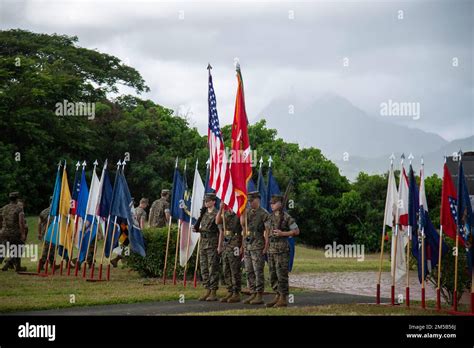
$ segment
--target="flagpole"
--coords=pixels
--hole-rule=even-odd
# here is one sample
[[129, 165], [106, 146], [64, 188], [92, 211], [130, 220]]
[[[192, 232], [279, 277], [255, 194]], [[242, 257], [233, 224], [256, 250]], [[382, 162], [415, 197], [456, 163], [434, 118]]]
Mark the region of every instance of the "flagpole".
[[455, 248], [456, 252], [455, 257], [455, 273], [454, 282], [453, 301], [453, 310], [457, 312], [457, 287], [458, 259], [458, 252], [459, 240], [459, 236], [458, 234], [460, 233], [459, 224], [457, 227], [457, 232], [455, 242]]
[[[61, 182], [61, 193], [59, 201], [58, 213], [59, 217], [59, 228], [58, 233], [56, 237], [57, 242], [55, 246], [55, 250], [53, 260], [52, 275], [56, 274], [55, 273], [56, 263], [56, 256], [59, 251], [60, 236], [61, 232], [62, 222], [62, 218], [60, 209], [61, 205], [62, 185], [62, 181]], [[63, 180], [65, 174], [67, 176], [66, 167], [67, 164], [65, 159], [64, 163], [62, 180]], [[64, 246], [63, 248], [63, 255], [64, 253]]]
[[[109, 230], [111, 213], [112, 205], [113, 201], [112, 201], [109, 208], [109, 212], [106, 227], [104, 242], [102, 253], [101, 262], [99, 268], [99, 280], [103, 279], [102, 278], [102, 272], [103, 264], [105, 253], [106, 243], [108, 236], [108, 232]], [[116, 175], [114, 181], [114, 185], [113, 190], [114, 192], [117, 179], [117, 174]], [[121, 164], [120, 159], [117, 164], [117, 173]], [[110, 272], [110, 262], [108, 265], [107, 273], [109, 274]], [[111, 252], [112, 248], [110, 246], [109, 256], [109, 260], [110, 260]], [[113, 230], [114, 231], [115, 229], [116, 217], [115, 220]], [[112, 199], [115, 198], [113, 197], [114, 193], [112, 193]], [[114, 236], [114, 234], [112, 231], [112, 236]], [[112, 241], [111, 246], [114, 245]]]
[[[195, 265], [194, 275], [193, 284], [194, 288], [198, 287], [197, 286], [197, 273], [198, 269], [199, 261], [200, 248], [201, 238], [199, 238], [197, 248], [196, 260]], [[209, 159], [206, 163], [206, 178], [204, 194], [203, 200], [202, 207], [205, 207], [205, 202], [206, 188], [209, 176], [209, 169], [210, 163]]]
[[[171, 232], [172, 216], [170, 213], [170, 216], [168, 226], [167, 240], [166, 247], [164, 264], [163, 271], [163, 283], [165, 286], [166, 282], [166, 279], [167, 261], [169, 249], [170, 236]], [[173, 195], [175, 188], [176, 183], [175, 182], [175, 175], [173, 175], [173, 181], [172, 192], [171, 203], [173, 203]], [[175, 164], [175, 174], [178, 166], [178, 157], [176, 157]]]
[[110, 221], [110, 215], [109, 213], [106, 224], [106, 228], [104, 237], [104, 241], [102, 251], [101, 259], [99, 267], [99, 278], [97, 279], [101, 280], [102, 278], [103, 264], [105, 253], [106, 243], [108, 236], [108, 232]]
[[[117, 216], [115, 216], [114, 219], [113, 225], [112, 236], [109, 253], [109, 261], [107, 267], [107, 271], [106, 278], [108, 282], [110, 279], [110, 269], [111, 260], [113, 249], [114, 241], [115, 237], [115, 233], [114, 232], [117, 227]], [[120, 227], [119, 225], [119, 233], [121, 232]], [[120, 235], [119, 236], [120, 238]]]
[[[178, 219], [178, 227], [177, 238], [175, 254], [175, 261], [173, 273], [173, 283], [175, 286], [177, 282], [176, 275], [177, 267], [178, 251], [182, 236], [181, 233], [181, 221], [182, 220]], [[185, 159], [183, 175], [184, 180], [187, 182], [186, 178], [187, 160]]]
[[[82, 223], [81, 230], [81, 239], [79, 244], [78, 255], [78, 256], [75, 267], [75, 275], [77, 278], [78, 274], [79, 266], [81, 265], [82, 267], [82, 263], [80, 261], [82, 246], [84, 239], [85, 226], [87, 222], [87, 213], [89, 209], [90, 203], [90, 193], [89, 193], [84, 216]], [[84, 165], [85, 167], [86, 163], [84, 160], [83, 167]], [[87, 257], [87, 249], [86, 251], [86, 254], [85, 261]], [[94, 169], [93, 173], [95, 170], [95, 164]]]
[[[458, 272], [458, 264], [459, 244], [460, 224], [461, 223], [458, 218], [456, 230], [455, 248], [456, 252], [455, 257], [455, 268], [454, 281], [453, 302], [453, 310], [457, 312], [457, 294]], [[459, 174], [459, 169], [461, 165], [462, 157], [461, 159], [462, 154], [460, 150], [459, 152], [459, 157], [458, 172]], [[462, 196], [462, 192], [457, 192], [458, 198], [458, 207]], [[460, 187], [459, 183], [461, 179], [458, 174], [458, 188]], [[457, 216], [461, 216], [459, 211]]]
[[55, 234], [54, 232], [56, 224], [57, 216], [54, 216], [53, 220], [52, 229], [48, 250], [47, 258], [45, 267], [45, 271], [44, 274], [48, 275], [48, 269], [50, 258], [51, 247], [53, 243], [53, 236], [55, 236]]
[[[421, 230], [421, 234], [422, 242], [421, 240], [422, 248], [421, 254], [422, 256], [422, 280], [421, 299], [421, 306], [424, 310], [426, 308], [425, 299], [425, 267], [424, 263], [425, 257], [425, 241], [424, 228], [425, 220], [423, 220], [424, 222]], [[424, 184], [424, 165], [423, 156], [421, 159], [422, 172], [422, 176], [421, 180], [423, 180], [423, 186]], [[424, 211], [425, 207], [423, 207], [423, 211], [419, 212], [419, 214], [424, 214]], [[423, 202], [419, 202], [420, 206]], [[425, 219], [424, 216], [423, 219]]]
[[[89, 251], [92, 234], [94, 229], [94, 225], [96, 220], [96, 214], [92, 215], [92, 221], [87, 246], [85, 253], [85, 258], [84, 260], [85, 264], [82, 271], [82, 277], [84, 278], [86, 277], [87, 263], [87, 259]], [[89, 197], [93, 196], [92, 195], [92, 185], [94, 177], [96, 173], [96, 168], [98, 164], [97, 160], [95, 160], [93, 164], [94, 165], [92, 173], [91, 190], [90, 194], [89, 192]], [[92, 258], [90, 267], [88, 268], [91, 268], [94, 261]], [[96, 236], [98, 232], [98, 225], [97, 227]], [[86, 209], [86, 218], [87, 216], [87, 212], [88, 213]], [[89, 203], [88, 207], [89, 209], [90, 205]], [[90, 203], [90, 198], [89, 201]]]
[[[42, 249], [40, 250], [44, 250], [45, 245], [46, 241], [46, 236], [47, 236], [50, 223], [51, 211], [54, 198], [54, 188], [53, 191], [53, 198], [50, 203], [49, 211], [47, 221], [45, 232], [44, 236], [43, 237]], [[41, 257], [40, 260], [38, 262], [37, 272], [39, 275], [40, 271]], [[61, 166], [61, 162], [59, 162], [58, 165], [57, 172], [57, 176], [58, 174]], [[48, 261], [45, 263], [48, 264]], [[49, 246], [51, 243], [50, 241]], [[45, 265], [44, 265], [45, 267], [47, 266]], [[56, 180], [55, 183], [56, 185]]]
[[[438, 262], [437, 283], [436, 295], [437, 297], [437, 310], [440, 311], [441, 309], [441, 296], [440, 292], [441, 274], [442, 249], [443, 227], [442, 223], [443, 219], [442, 217], [443, 215], [443, 210], [441, 207], [440, 212], [440, 228], [439, 241]], [[447, 158], [448, 157], [444, 156], [444, 162], [446, 165]], [[442, 191], [441, 197], [445, 196], [444, 195]], [[444, 190], [444, 185], [442, 185], [442, 190]], [[444, 176], [443, 178], [443, 182], [445, 180]], [[442, 203], [441, 206], [442, 208]]]
[[[193, 215], [193, 203], [194, 199], [192, 196], [191, 200], [190, 213], [190, 219], [188, 227], [187, 245], [186, 250], [186, 260], [184, 272], [184, 277], [183, 284], [185, 288], [186, 286], [186, 275], [188, 266], [189, 256], [189, 248], [191, 237], [192, 217], [193, 219], [192, 213]], [[195, 176], [198, 166], [198, 160], [196, 160], [195, 171]], [[193, 185], [194, 187], [194, 182], [193, 180]], [[193, 187], [193, 191], [195, 188]]]
[[[110, 272], [111, 268], [110, 267], [112, 254], [114, 242], [115, 242], [115, 233], [113, 233], [112, 236], [110, 248], [109, 257], [109, 262], [107, 268], [107, 273], [106, 278], [108, 282], [110, 279]], [[120, 164], [120, 160], [119, 160], [117, 169], [116, 180], [119, 174], [120, 175], [119, 169], [120, 165], [122, 165], [122, 174], [124, 171], [124, 166], [126, 165], [125, 158]], [[114, 232], [117, 225], [117, 216], [115, 216], [114, 221], [114, 228], [113, 230]], [[119, 225], [119, 233], [121, 232], [120, 227]], [[115, 188], [115, 182], [114, 184], [114, 190]], [[120, 233], [119, 235], [118, 239], [119, 237], [120, 239]], [[112, 210], [112, 205], [111, 208]]]
[[[97, 229], [94, 242], [94, 248], [92, 261], [92, 265], [90, 275], [90, 279], [93, 279], [94, 277], [95, 264], [95, 260], [97, 249], [97, 238], [99, 231], [99, 223], [100, 219], [96, 208], [97, 228]], [[100, 208], [100, 202], [103, 189], [105, 171], [107, 167], [108, 163], [107, 158], [104, 163], [103, 169], [102, 171], [99, 189], [99, 198], [97, 203]], [[105, 233], [103, 230], [103, 234], [105, 235]], [[105, 239], [104, 241], [104, 246], [105, 244]]]
[[[382, 237], [380, 254], [379, 263], [379, 269], [377, 285], [376, 292], [376, 304], [380, 304], [381, 291], [380, 287], [381, 281], [382, 267], [383, 261], [384, 247], [384, 243], [386, 228], [386, 215], [384, 212], [384, 219], [382, 231]], [[392, 154], [390, 158], [391, 160], [390, 167], [390, 171], [388, 180], [388, 184], [390, 184], [391, 173], [393, 172], [393, 163], [394, 155]], [[389, 185], [387, 185], [387, 195], [390, 189]]]
[[177, 267], [178, 253], [180, 241], [181, 232], [180, 234], [181, 224], [181, 220], [178, 219], [178, 227], [176, 244], [175, 253], [175, 258], [173, 274], [173, 285], [176, 285], [176, 273]]
[[[409, 307], [410, 305], [410, 291], [409, 276], [410, 264], [409, 266], [410, 258], [410, 250], [411, 250], [410, 246], [412, 239], [413, 226], [412, 226], [409, 221], [408, 228], [408, 241], [407, 245], [406, 262], [406, 306]], [[408, 157], [410, 161], [410, 167], [412, 164], [413, 154], [412, 156], [411, 152]], [[415, 207], [415, 209], [417, 208], [419, 207]]]
[[[76, 238], [77, 233], [78, 221], [79, 221], [77, 217], [77, 206], [76, 207], [76, 213], [74, 219], [74, 230], [72, 239], [72, 243], [70, 259], [68, 263], [67, 271], [67, 275], [70, 276], [70, 273], [71, 263], [73, 259], [74, 249], [74, 242]], [[86, 163], [85, 160], [82, 164], [82, 171], [83, 173], [85, 169]], [[77, 168], [78, 163], [80, 166], [80, 162], [78, 161], [76, 165]], [[82, 182], [82, 173], [81, 174], [81, 184]], [[78, 199], [76, 203], [77, 204], [78, 203]]]
[[[70, 220], [70, 212], [67, 217], [66, 225], [65, 240], [65, 244], [68, 244], [68, 235]], [[62, 275], [63, 271], [63, 265], [64, 255], [66, 251], [65, 245], [64, 247], [63, 245], [63, 252], [61, 256], [60, 267], [60, 275]], [[70, 248], [66, 249], [69, 250], [69, 249]], [[70, 259], [68, 262], [69, 263]]]
[[257, 183], [257, 190], [258, 192], [260, 188], [259, 185], [260, 187], [260, 182], [262, 171], [261, 172], [263, 162], [263, 158], [262, 155], [259, 161], [259, 171]]
[[[71, 211], [72, 207], [70, 206], [67, 218], [66, 227], [65, 243], [68, 243], [69, 225], [71, 221]], [[63, 252], [61, 256], [60, 267], [60, 275], [64, 274], [63, 273], [63, 261], [65, 252], [63, 249]], [[76, 171], [75, 173], [74, 186], [76, 183], [78, 173], [78, 169], [81, 163], [77, 162], [76, 165]], [[68, 257], [67, 265], [69, 270], [69, 265], [71, 261], [71, 257]], [[70, 248], [67, 249], [68, 254], [71, 252]], [[70, 246], [72, 250], [73, 248], [73, 244], [72, 242]], [[73, 189], [75, 190], [75, 186]]]
[[[395, 295], [396, 273], [396, 268], [397, 248], [398, 241], [399, 219], [399, 206], [400, 202], [397, 202], [396, 214], [396, 218], [395, 235], [394, 252], [393, 265], [392, 276], [391, 297], [391, 306], [395, 305]], [[401, 166], [402, 170], [400, 172], [400, 182], [399, 186], [401, 187], [402, 182], [403, 178], [403, 166], [404, 156], [402, 153], [401, 160]], [[400, 192], [400, 187], [399, 190]]]

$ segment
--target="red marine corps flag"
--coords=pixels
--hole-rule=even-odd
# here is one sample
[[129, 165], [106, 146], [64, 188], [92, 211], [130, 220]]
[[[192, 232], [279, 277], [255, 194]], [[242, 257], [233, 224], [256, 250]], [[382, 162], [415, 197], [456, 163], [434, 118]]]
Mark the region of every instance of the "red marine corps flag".
[[248, 122], [245, 107], [245, 102], [243, 84], [239, 63], [237, 63], [236, 68], [237, 73], [238, 87], [236, 99], [234, 118], [232, 128], [232, 155], [230, 167], [233, 185], [238, 203], [238, 210], [234, 212], [239, 216], [241, 215], [247, 204], [247, 184], [252, 175], [250, 146], [248, 132]]

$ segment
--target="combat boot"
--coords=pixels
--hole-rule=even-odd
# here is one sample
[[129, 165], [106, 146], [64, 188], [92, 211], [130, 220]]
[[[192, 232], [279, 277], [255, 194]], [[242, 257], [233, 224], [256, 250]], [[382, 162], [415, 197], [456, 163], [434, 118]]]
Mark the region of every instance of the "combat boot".
[[118, 261], [120, 260], [120, 256], [119, 256], [115, 257], [116, 258], [110, 260], [110, 262], [115, 269], [118, 265]]
[[210, 295], [206, 298], [206, 301], [217, 301], [218, 299], [216, 294], [217, 290], [211, 290], [211, 291]]
[[234, 292], [230, 298], [229, 298], [227, 302], [230, 303], [237, 303], [241, 301], [241, 299], [240, 292], [235, 292], [235, 294]]
[[274, 299], [270, 302], [266, 304], [266, 307], [269, 308], [273, 307], [278, 301], [280, 296], [281, 295], [277, 294]]
[[21, 264], [21, 259], [18, 259], [15, 263], [15, 271], [18, 272], [24, 272], [28, 269], [26, 267], [22, 267]]
[[242, 302], [245, 304], [250, 304], [250, 303], [257, 295], [256, 293], [252, 293], [247, 299]]
[[11, 259], [8, 259], [10, 260], [6, 261], [2, 269], [2, 271], [8, 271], [9, 269], [13, 269], [14, 267], [13, 263]]
[[219, 300], [221, 301], [220, 302], [224, 303], [226, 302], [232, 297], [233, 293], [229, 291], [227, 295]]
[[280, 295], [278, 302], [273, 306], [274, 308], [279, 307], [286, 307], [288, 306], [287, 297], [286, 295]]
[[201, 301], [205, 301], [208, 298], [211, 293], [211, 290], [207, 289], [205, 294], [198, 298], [200, 299], [197, 300]]
[[264, 304], [263, 298], [263, 294], [262, 292], [258, 292], [253, 300], [250, 301], [250, 304], [253, 305], [257, 305]]

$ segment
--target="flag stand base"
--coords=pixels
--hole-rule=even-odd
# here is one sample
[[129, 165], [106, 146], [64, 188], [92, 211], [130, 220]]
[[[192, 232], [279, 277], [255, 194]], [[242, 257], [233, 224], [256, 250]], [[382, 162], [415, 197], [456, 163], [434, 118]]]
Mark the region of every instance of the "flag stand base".
[[474, 314], [474, 292], [471, 292], [471, 314]]
[[422, 299], [421, 297], [421, 306], [424, 310], [426, 308], [425, 295], [425, 288], [420, 289], [422, 290], [421, 295]]
[[395, 305], [395, 287], [393, 284], [391, 287], [391, 305]]
[[380, 304], [380, 283], [377, 284], [376, 295], [376, 304]]
[[436, 308], [439, 312], [441, 309], [441, 303], [440, 290], [441, 289], [437, 288], [437, 306]]
[[408, 287], [406, 287], [406, 306], [409, 307], [410, 307], [410, 288]]
[[458, 291], [454, 290], [453, 295], [453, 312], [457, 312], [458, 307], [457, 306], [457, 292]]

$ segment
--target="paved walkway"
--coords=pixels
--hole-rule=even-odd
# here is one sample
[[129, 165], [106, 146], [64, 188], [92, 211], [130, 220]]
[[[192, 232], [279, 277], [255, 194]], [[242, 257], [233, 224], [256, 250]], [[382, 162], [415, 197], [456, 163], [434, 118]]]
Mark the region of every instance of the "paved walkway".
[[[14, 313], [13, 315], [91, 315], [117, 315], [121, 316], [132, 315], [175, 315], [187, 313], [218, 311], [233, 309], [238, 309], [261, 308], [265, 310], [264, 305], [247, 305], [240, 303], [233, 304], [214, 302], [202, 302], [195, 300], [189, 300], [183, 304], [176, 301], [150, 302], [130, 304], [120, 304], [70, 308], [51, 310], [20, 312]], [[373, 297], [333, 293], [318, 291], [312, 291], [310, 292], [298, 292], [294, 294], [294, 303], [289, 305], [297, 307], [336, 304], [367, 303], [374, 303]], [[272, 300], [274, 295], [267, 295], [263, 297], [267, 303]], [[388, 298], [384, 300], [388, 303]]]
[[[290, 278], [290, 285], [307, 289], [357, 295], [369, 296], [375, 299], [378, 272], [328, 272], [330, 273], [307, 274], [292, 274]], [[410, 272], [410, 298], [413, 300], [421, 300], [421, 287], [416, 272]], [[383, 272], [381, 280], [381, 297], [390, 298], [391, 286], [392, 282], [390, 272]], [[436, 300], [436, 289], [430, 282], [426, 282], [425, 287], [426, 299]], [[405, 298], [406, 278], [405, 277], [396, 283], [396, 296], [401, 295]]]

